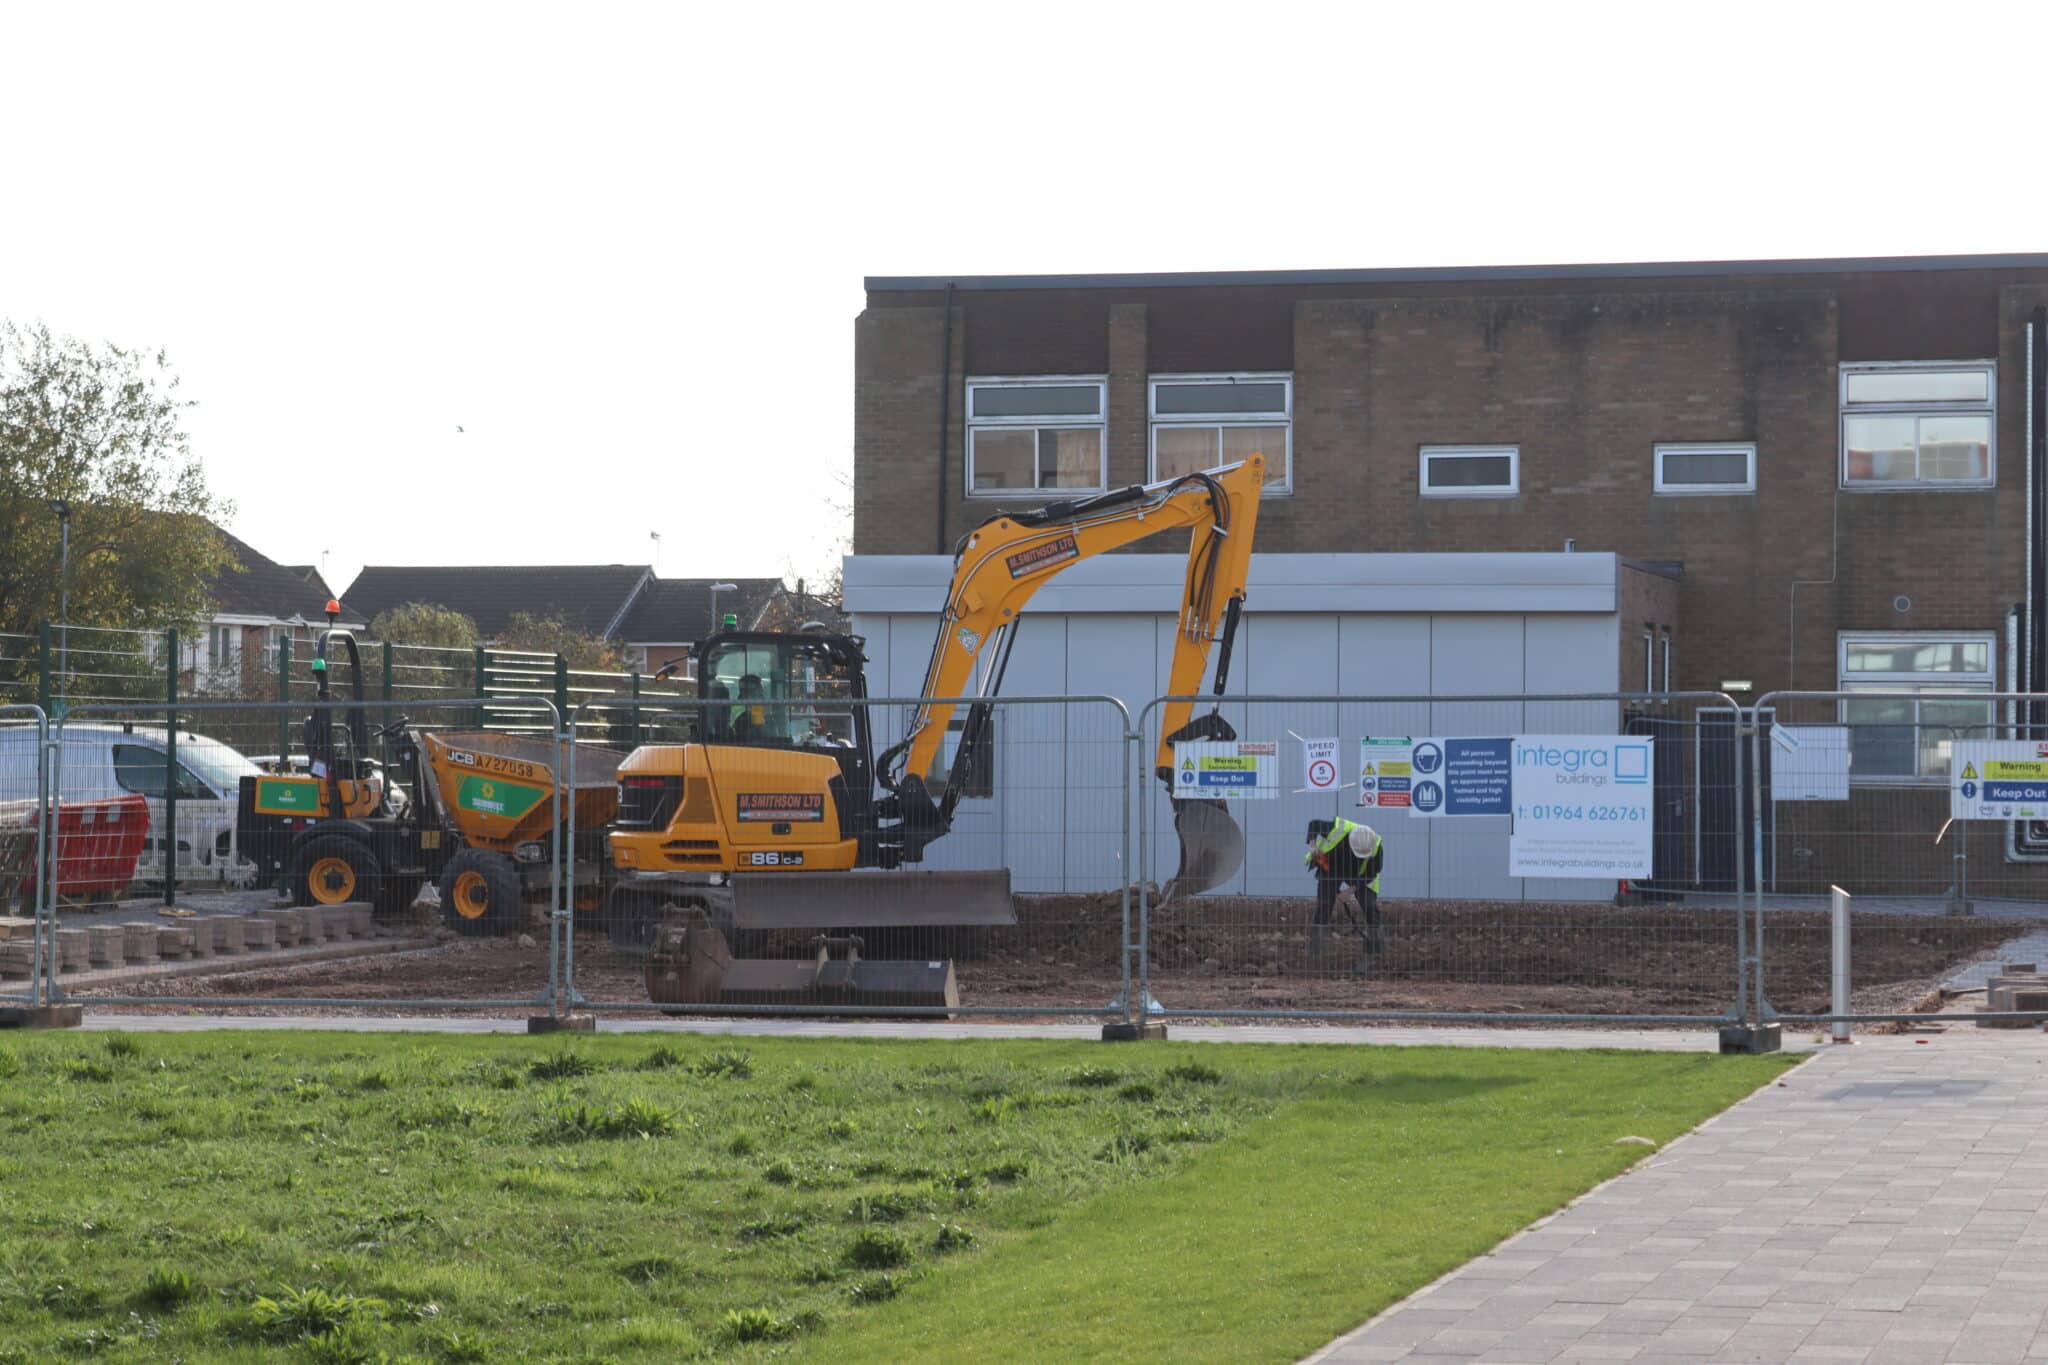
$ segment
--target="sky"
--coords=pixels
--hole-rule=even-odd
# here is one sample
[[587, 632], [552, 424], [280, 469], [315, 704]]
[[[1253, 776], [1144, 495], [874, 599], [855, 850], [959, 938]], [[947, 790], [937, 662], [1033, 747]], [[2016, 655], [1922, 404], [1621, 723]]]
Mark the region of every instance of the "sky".
[[820, 575], [842, 552], [852, 443], [853, 329], [865, 276], [1372, 267], [2048, 250], [2048, 179], [2035, 170], [2044, 120], [2032, 67], [2048, 33], [2048, 6], [1413, 4], [892, 5], [136, 4], [1, 0], [0, 317], [170, 354], [210, 485], [236, 505], [229, 529], [282, 563], [322, 563], [338, 589], [364, 564], [653, 563], [667, 576]]

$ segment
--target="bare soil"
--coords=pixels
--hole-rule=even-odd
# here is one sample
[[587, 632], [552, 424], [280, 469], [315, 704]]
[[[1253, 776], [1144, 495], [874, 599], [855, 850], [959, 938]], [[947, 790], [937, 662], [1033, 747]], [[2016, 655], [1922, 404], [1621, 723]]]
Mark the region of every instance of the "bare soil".
[[[1401, 901], [1384, 907], [1382, 951], [1369, 955], [1360, 932], [1345, 924], [1325, 930], [1318, 954], [1312, 928], [1313, 900], [1283, 898], [1189, 899], [1154, 910], [1150, 933], [1151, 991], [1176, 1009], [1714, 1015], [1732, 1003], [1736, 971], [1736, 912], [1661, 906]], [[1021, 897], [1016, 929], [876, 939], [869, 956], [953, 957], [964, 1004], [1042, 1009], [1046, 1020], [1107, 1006], [1119, 991], [1120, 899], [1112, 894]], [[503, 1001], [491, 1014], [530, 1014], [548, 985], [545, 938], [427, 942], [416, 950], [328, 964], [266, 967], [126, 985], [127, 994]], [[1867, 1010], [1910, 1008], [1955, 969], [2038, 927], [2030, 921], [1858, 912], [1854, 930], [1854, 1003]], [[1764, 958], [1769, 999], [1783, 1013], [1826, 1010], [1830, 967], [1829, 922], [1825, 912], [1766, 909]], [[600, 934], [577, 935], [574, 981], [581, 996], [596, 1002], [645, 1003], [643, 967], [616, 954]], [[792, 934], [740, 946], [746, 954], [799, 957], [806, 945]], [[239, 1013], [305, 1013], [304, 1007], [234, 1007]]]

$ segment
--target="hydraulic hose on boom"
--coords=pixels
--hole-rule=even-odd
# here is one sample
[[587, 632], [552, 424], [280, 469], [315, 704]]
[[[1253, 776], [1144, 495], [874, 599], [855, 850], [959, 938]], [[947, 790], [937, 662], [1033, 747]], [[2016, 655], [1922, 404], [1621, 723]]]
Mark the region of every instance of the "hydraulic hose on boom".
[[[962, 539], [920, 697], [997, 696], [1024, 604], [1045, 582], [1073, 563], [1171, 529], [1191, 528], [1191, 543], [1166, 692], [1183, 699], [1200, 693], [1211, 644], [1218, 646], [1212, 694], [1223, 695], [1243, 600], [1263, 478], [1263, 458], [1256, 454], [1237, 464], [1028, 511], [992, 516]], [[935, 770], [954, 707], [951, 702], [924, 701], [912, 716], [903, 740], [878, 757], [877, 778], [895, 799], [910, 857], [949, 828], [967, 772], [988, 736], [992, 702], [971, 702], [951, 769], [942, 775]], [[1169, 891], [1199, 892], [1223, 883], [1242, 866], [1244, 837], [1222, 801], [1172, 799], [1182, 858]], [[1236, 738], [1216, 707], [1197, 718], [1191, 700], [1166, 705], [1154, 769], [1172, 798], [1172, 745], [1177, 741]]]

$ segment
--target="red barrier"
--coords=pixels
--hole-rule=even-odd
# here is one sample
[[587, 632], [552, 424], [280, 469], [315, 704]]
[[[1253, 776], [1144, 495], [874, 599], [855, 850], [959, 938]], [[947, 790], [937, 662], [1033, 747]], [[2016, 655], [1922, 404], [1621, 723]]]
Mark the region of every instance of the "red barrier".
[[[57, 849], [57, 896], [72, 898], [123, 892], [134, 879], [135, 869], [149, 831], [150, 817], [147, 801], [138, 794], [114, 798], [60, 802], [58, 806]], [[32, 877], [35, 859], [32, 852], [28, 860]]]

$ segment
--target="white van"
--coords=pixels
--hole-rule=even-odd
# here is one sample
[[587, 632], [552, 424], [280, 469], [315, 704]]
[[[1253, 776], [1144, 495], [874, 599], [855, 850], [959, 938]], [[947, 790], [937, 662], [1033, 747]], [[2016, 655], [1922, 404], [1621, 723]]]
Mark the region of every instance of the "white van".
[[[241, 777], [260, 770], [231, 746], [193, 733], [179, 732], [176, 854], [181, 884], [212, 882], [241, 886], [253, 882], [255, 866], [236, 855], [235, 836]], [[81, 723], [63, 727], [59, 774], [61, 800], [80, 800], [138, 794], [147, 799], [152, 827], [137, 866], [136, 879], [144, 883], [162, 878], [164, 796], [166, 791], [165, 730], [114, 723]], [[0, 800], [33, 800], [37, 796], [36, 733], [31, 726], [0, 725]]]

